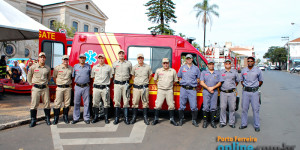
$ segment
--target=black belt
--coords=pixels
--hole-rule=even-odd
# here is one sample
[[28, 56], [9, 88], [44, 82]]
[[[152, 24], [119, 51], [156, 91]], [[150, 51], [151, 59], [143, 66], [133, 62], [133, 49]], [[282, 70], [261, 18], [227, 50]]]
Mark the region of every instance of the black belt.
[[232, 90], [220, 90], [225, 93], [230, 93], [235, 92], [235, 89], [230, 89]]
[[114, 84], [121, 84], [122, 85], [126, 83], [129, 83], [128, 79], [127, 81], [122, 81], [114, 80]]
[[78, 86], [82, 88], [89, 86], [89, 83], [81, 84], [76, 83], [76, 86]]
[[42, 85], [34, 84], [34, 87], [37, 88], [42, 89], [46, 88], [46, 85]]
[[57, 85], [58, 87], [63, 88], [69, 88], [71, 86], [69, 85]]
[[243, 87], [243, 90], [249, 92], [254, 92], [258, 91], [259, 87]]
[[188, 86], [182, 85], [183, 88], [187, 90], [196, 90], [196, 87]]
[[94, 84], [93, 87], [99, 89], [104, 89], [109, 86], [107, 85], [98, 85]]
[[144, 85], [135, 85], [134, 83], [133, 87], [139, 89], [148, 88], [148, 84]]

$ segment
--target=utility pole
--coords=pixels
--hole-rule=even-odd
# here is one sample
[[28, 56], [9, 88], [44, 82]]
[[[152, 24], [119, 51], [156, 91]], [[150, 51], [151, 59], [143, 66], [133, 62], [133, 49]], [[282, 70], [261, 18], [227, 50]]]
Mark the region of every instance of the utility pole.
[[289, 43], [289, 36], [285, 36], [287, 37], [282, 37], [281, 36], [282, 40], [287, 40], [288, 41], [287, 44], [287, 54], [288, 52], [287, 57], [287, 71], [289, 71], [289, 58], [290, 54]]

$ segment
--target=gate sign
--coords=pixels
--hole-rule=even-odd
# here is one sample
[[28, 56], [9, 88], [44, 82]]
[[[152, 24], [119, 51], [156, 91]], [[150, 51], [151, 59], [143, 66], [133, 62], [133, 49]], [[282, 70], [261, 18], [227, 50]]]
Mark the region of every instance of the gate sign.
[[62, 33], [66, 34], [67, 30], [66, 32], [66, 29], [61, 29], [60, 27], [59, 32]]

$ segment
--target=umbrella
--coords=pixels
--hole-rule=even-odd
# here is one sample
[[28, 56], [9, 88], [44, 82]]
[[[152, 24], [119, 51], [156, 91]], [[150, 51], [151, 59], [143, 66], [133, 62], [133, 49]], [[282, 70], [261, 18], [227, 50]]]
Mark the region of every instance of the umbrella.
[[0, 42], [7, 41], [23, 40], [34, 39], [38, 39], [39, 37], [39, 30], [43, 30], [52, 31], [46, 27], [28, 16], [12, 6], [4, 1], [5, 0], [0, 0]]

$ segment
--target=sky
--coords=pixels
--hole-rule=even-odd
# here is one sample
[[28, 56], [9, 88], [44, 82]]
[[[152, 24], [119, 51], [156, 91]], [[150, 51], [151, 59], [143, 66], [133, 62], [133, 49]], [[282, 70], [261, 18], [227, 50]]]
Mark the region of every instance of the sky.
[[[282, 40], [281, 37], [288, 36], [290, 40], [292, 40], [300, 37], [300, 13], [299, 8], [300, 4], [300, 0], [209, 0], [210, 5], [215, 4], [220, 8], [215, 10], [219, 13], [219, 17], [212, 16], [212, 23], [207, 25], [206, 36], [206, 45], [217, 43], [221, 46], [225, 45], [225, 42], [232, 42], [233, 46], [253, 46], [257, 57], [261, 59], [270, 46], [284, 46], [287, 40]], [[148, 34], [151, 32], [146, 28], [157, 25], [148, 21], [146, 13], [148, 8], [143, 5], [150, 0], [92, 0], [104, 13], [109, 18], [106, 22], [106, 32], [119, 33], [144, 33]], [[198, 44], [202, 47], [203, 45], [203, 25], [198, 23], [196, 16], [196, 12], [193, 8], [194, 5], [203, 1], [201, 0], [172, 0], [176, 5], [175, 14], [177, 17], [177, 23], [171, 23], [170, 25], [177, 36], [180, 32], [188, 37], [195, 37]], [[29, 0], [41, 4], [48, 4], [62, 1], [64, 0]]]

